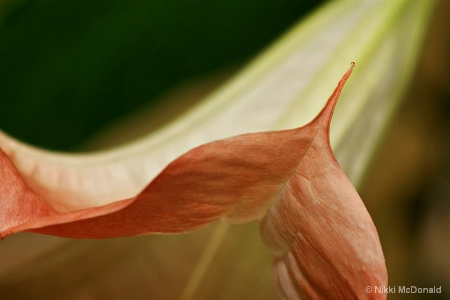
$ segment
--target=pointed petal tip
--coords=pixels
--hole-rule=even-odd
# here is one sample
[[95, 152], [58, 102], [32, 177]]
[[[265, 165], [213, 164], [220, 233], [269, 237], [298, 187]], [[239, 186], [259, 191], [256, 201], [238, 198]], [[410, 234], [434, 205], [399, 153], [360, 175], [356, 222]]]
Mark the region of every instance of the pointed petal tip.
[[339, 82], [337, 86], [330, 97], [327, 102], [326, 107], [331, 107], [332, 109], [331, 110], [333, 111], [335, 106], [344, 87], [347, 81], [351, 75], [353, 71], [355, 66], [355, 62], [351, 62], [351, 66], [350, 67], [343, 76]]
[[350, 76], [353, 71], [355, 66], [355, 62], [352, 61], [351, 64], [350, 68], [349, 68], [345, 74], [343, 79], [345, 78], [346, 81]]
[[341, 78], [332, 94], [327, 101], [325, 105], [320, 112], [309, 124], [325, 122], [323, 123], [327, 124], [323, 127], [329, 132], [331, 121], [334, 111], [336, 105], [338, 101], [340, 95], [347, 81], [351, 75], [355, 66], [355, 62], [351, 62], [351, 66]]

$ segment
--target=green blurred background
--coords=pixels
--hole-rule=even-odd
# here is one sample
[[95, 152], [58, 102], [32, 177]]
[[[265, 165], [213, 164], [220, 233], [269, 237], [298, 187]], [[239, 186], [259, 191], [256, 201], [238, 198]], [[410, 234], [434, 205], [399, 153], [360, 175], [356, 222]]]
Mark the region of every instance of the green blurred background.
[[302, 16], [321, 3], [320, 1], [276, 0], [226, 0], [222, 1], [188, 0], [115, 1], [111, 0], [24, 0], [20, 1], [8, 1], [1, 6], [3, 13], [0, 26], [0, 128], [21, 140], [43, 147], [61, 150], [70, 150], [115, 120], [133, 111], [149, 105], [168, 90], [188, 80], [203, 77], [218, 70], [245, 62], [259, 52]]

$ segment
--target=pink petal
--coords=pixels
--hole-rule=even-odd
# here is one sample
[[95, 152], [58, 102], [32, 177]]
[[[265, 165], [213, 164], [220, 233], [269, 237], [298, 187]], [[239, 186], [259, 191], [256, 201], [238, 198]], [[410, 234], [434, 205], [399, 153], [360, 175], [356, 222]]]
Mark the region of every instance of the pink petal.
[[[332, 114], [340, 93], [353, 68], [353, 64], [340, 82], [324, 108], [312, 122], [297, 129], [241, 135], [199, 146], [183, 155], [170, 164], [137, 196], [105, 205], [83, 209], [72, 209], [58, 205], [64, 199], [52, 199], [52, 192], [40, 189], [38, 193], [31, 188], [21, 176], [5, 153], [0, 150], [0, 229], [2, 237], [20, 231], [30, 231], [72, 238], [103, 238], [136, 235], [151, 233], [173, 233], [189, 231], [222, 218], [239, 223], [264, 217], [261, 230], [264, 241], [275, 253], [274, 273], [282, 298], [289, 299], [309, 298], [314, 299], [336, 299], [385, 298], [384, 294], [366, 294], [364, 288], [368, 286], [386, 286], [387, 274], [382, 251], [376, 229], [360, 198], [334, 157], [329, 143], [329, 130]], [[112, 185], [112, 191], [122, 188]], [[64, 198], [64, 191], [57, 194]]]
[[54, 215], [55, 211], [40, 197], [33, 192], [24, 182], [12, 163], [8, 158], [4, 152], [0, 148], [0, 193], [1, 215], [0, 232], [20, 224], [36, 218]]
[[[339, 166], [331, 151], [328, 135], [331, 116], [340, 92], [351, 71], [349, 70], [339, 84], [326, 106], [316, 118], [306, 126], [291, 130], [243, 135], [206, 144], [190, 151], [173, 162], [141, 193], [134, 198], [113, 203], [108, 205], [63, 213], [44, 201], [45, 195], [39, 196], [26, 185], [4, 153], [0, 153], [2, 168], [2, 205], [9, 208], [3, 210], [2, 225], [10, 233], [22, 230], [28, 230], [71, 237], [106, 237], [141, 234], [155, 232], [180, 232], [190, 230], [224, 217], [234, 222], [243, 222], [264, 216], [269, 205], [273, 204], [264, 224], [268, 226], [285, 219], [273, 216], [284, 212], [286, 206], [294, 203], [307, 204], [309, 199], [327, 199], [329, 208], [344, 202], [339, 199], [357, 199], [348, 202], [351, 207], [339, 207], [344, 212], [365, 213], [364, 217], [369, 217], [358, 196]], [[329, 223], [334, 219], [327, 220], [331, 215], [324, 213], [323, 219]], [[293, 202], [292, 197], [305, 199]], [[306, 223], [314, 226], [316, 219]], [[330, 210], [325, 206], [322, 211]], [[312, 207], [312, 213], [318, 208]]]
[[[276, 132], [269, 132], [243, 135], [206, 144], [192, 150], [174, 161], [143, 190], [136, 198], [109, 205], [45, 217], [10, 230], [5, 235], [14, 232], [32, 229], [37, 232], [68, 237], [83, 238], [97, 238], [125, 236], [157, 232], [161, 233], [182, 232], [194, 229], [224, 217], [233, 222], [246, 222], [263, 216], [268, 207], [292, 173], [308, 148], [312, 138], [303, 134], [301, 128]], [[106, 212], [110, 214], [92, 219], [92, 217], [104, 214]], [[86, 220], [74, 221], [78, 219], [91, 218]], [[114, 213], [117, 207], [121, 210]]]
[[349, 73], [347, 73], [330, 99], [326, 107], [313, 122], [302, 129], [314, 132], [307, 151], [287, 182], [276, 198], [262, 224], [261, 230], [264, 241], [275, 254], [274, 275], [283, 299], [384, 299], [387, 295], [380, 293], [367, 294], [365, 290], [366, 286], [375, 287], [387, 286], [387, 273], [383, 254], [377, 232], [369, 214], [356, 191], [333, 155], [329, 141], [329, 126], [332, 114], [332, 110], [341, 88]]

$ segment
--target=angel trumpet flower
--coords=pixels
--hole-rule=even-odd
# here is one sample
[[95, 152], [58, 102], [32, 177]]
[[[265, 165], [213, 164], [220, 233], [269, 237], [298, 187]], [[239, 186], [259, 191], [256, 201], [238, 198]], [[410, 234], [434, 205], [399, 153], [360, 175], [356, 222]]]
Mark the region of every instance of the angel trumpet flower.
[[[345, 74], [322, 111], [313, 119], [343, 63], [353, 60], [362, 62], [336, 114], [340, 121], [331, 132], [338, 158], [354, 182], [358, 182], [383, 126], [367, 126], [377, 122], [382, 125], [393, 112], [414, 60], [431, 4], [425, 1], [411, 7], [408, 1], [332, 2], [291, 32], [233, 81], [180, 119], [137, 143], [106, 152], [82, 155], [54, 153], [26, 145], [0, 132], [0, 229], [2, 238], [22, 230], [73, 238], [103, 238], [158, 233], [177, 233], [189, 231], [221, 219], [239, 223], [262, 218], [261, 231], [264, 242], [275, 254], [274, 274], [282, 298], [342, 299], [385, 298], [384, 294], [366, 294], [364, 286], [387, 286], [387, 273], [376, 229], [360, 198], [331, 151], [330, 134], [331, 116], [340, 93], [353, 68]], [[305, 126], [297, 128], [299, 120], [314, 119]], [[230, 122], [245, 113], [245, 122]]]
[[302, 295], [310, 297], [329, 297], [333, 295], [342, 298], [362, 298], [365, 286], [382, 286], [387, 284], [387, 274], [381, 247], [375, 226], [357, 193], [337, 162], [331, 150], [329, 136], [331, 117], [344, 84], [353, 69], [353, 64], [351, 69], [345, 74], [324, 108], [314, 120], [303, 127], [289, 130], [248, 134], [212, 142], [193, 149], [171, 163], [141, 192], [135, 197], [97, 207], [67, 211], [60, 209], [52, 192], [32, 189], [33, 181], [21, 177], [4, 153], [0, 152], [2, 167], [0, 177], [4, 183], [1, 190], [3, 210], [2, 215], [4, 235], [24, 230], [73, 238], [101, 238], [136, 235], [150, 233], [177, 233], [192, 230], [223, 217], [233, 222], [243, 222], [259, 218], [269, 209], [262, 227], [263, 238], [279, 257], [276, 268], [282, 292], [290, 299]]

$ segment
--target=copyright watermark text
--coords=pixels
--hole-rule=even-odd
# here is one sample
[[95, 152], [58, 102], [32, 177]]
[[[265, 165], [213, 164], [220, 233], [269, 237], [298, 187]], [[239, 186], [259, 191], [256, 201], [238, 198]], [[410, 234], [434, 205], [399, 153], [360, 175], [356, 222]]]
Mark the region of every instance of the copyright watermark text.
[[402, 294], [438, 294], [442, 293], [442, 287], [440, 286], [427, 287], [407, 286], [366, 286], [364, 291], [368, 294], [397, 294], [395, 293]]

